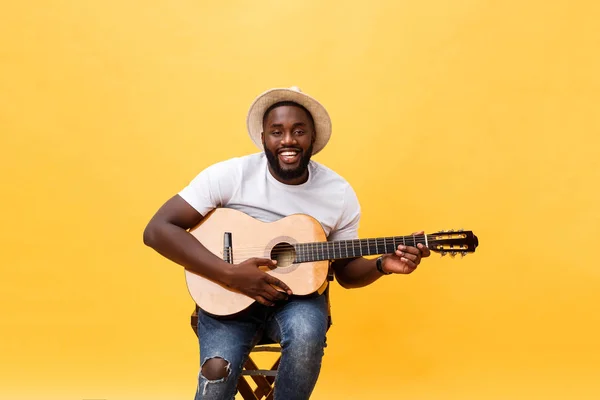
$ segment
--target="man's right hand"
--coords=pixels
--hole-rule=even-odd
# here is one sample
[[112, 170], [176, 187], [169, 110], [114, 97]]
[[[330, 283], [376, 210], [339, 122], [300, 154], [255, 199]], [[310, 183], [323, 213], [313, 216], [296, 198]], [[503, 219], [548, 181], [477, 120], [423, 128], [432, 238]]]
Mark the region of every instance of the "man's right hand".
[[[259, 269], [260, 266], [275, 267], [276, 261], [266, 258], [251, 258], [241, 263], [233, 265], [228, 279], [227, 286], [248, 296], [260, 303], [267, 306], [273, 306], [275, 301], [287, 299], [288, 295], [293, 294], [291, 290], [285, 283], [269, 274]], [[282, 291], [278, 290], [272, 286], [275, 286]]]

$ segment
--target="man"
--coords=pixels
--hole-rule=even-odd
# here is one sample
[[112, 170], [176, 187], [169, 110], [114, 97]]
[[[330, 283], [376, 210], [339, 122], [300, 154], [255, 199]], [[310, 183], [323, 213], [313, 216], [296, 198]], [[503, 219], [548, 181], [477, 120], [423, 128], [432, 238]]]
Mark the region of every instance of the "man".
[[[199, 310], [197, 333], [199, 338], [201, 363], [196, 399], [230, 399], [234, 397], [238, 378], [246, 358], [261, 336], [265, 335], [281, 344], [282, 352], [275, 388], [275, 400], [308, 399], [316, 383], [320, 370], [328, 325], [328, 308], [325, 293], [308, 296], [295, 296], [284, 282], [260, 270], [258, 266], [275, 266], [274, 260], [253, 257], [238, 264], [227, 263], [209, 251], [187, 231], [198, 224], [205, 215], [216, 207], [232, 207], [262, 221], [271, 222], [291, 214], [301, 213], [310, 215], [320, 222], [329, 240], [357, 239], [360, 216], [360, 206], [352, 187], [336, 173], [310, 158], [324, 148], [332, 134], [329, 114], [319, 102], [294, 87], [289, 89], [272, 89], [258, 96], [251, 106], [247, 119], [250, 137], [263, 152], [220, 162], [205, 169], [184, 189], [165, 203], [152, 218], [144, 232], [144, 242], [161, 254], [189, 270], [257, 300], [243, 315], [233, 319], [216, 318]], [[376, 260], [361, 257], [336, 261], [332, 265], [336, 280], [346, 289], [365, 286], [390, 273], [407, 274], [413, 272], [423, 258], [431, 255], [426, 247], [420, 244], [416, 247], [399, 246], [395, 253], [383, 255]]]

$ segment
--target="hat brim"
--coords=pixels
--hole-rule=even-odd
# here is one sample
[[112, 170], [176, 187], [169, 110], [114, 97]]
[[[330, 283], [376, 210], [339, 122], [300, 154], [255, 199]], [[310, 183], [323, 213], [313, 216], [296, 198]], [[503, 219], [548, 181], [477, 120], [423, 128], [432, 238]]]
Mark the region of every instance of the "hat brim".
[[332, 129], [330, 117], [324, 106], [315, 99], [308, 95], [299, 91], [293, 89], [283, 88], [275, 88], [267, 91], [259, 95], [250, 106], [247, 118], [247, 128], [251, 139], [259, 149], [263, 150], [263, 146], [261, 136], [263, 129], [263, 117], [266, 110], [271, 106], [276, 103], [284, 101], [291, 101], [299, 104], [303, 106], [311, 113], [315, 126], [316, 135], [312, 155], [316, 154], [323, 149], [330, 139]]

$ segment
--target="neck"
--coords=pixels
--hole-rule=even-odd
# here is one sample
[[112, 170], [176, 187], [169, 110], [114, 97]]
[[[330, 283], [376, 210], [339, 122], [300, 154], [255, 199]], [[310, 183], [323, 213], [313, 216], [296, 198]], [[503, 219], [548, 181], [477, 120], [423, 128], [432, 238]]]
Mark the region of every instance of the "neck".
[[308, 262], [324, 260], [332, 260], [382, 254], [386, 254], [393, 253], [399, 245], [415, 246], [419, 243], [428, 246], [433, 239], [430, 235], [415, 235], [349, 240], [307, 243], [301, 243], [294, 245], [296, 253], [296, 258], [297, 262]]
[[308, 169], [307, 167], [301, 176], [293, 178], [287, 179], [283, 177], [282, 177], [274, 171], [272, 167], [269, 164], [268, 169], [271, 175], [277, 180], [282, 183], [289, 185], [299, 185], [304, 183], [308, 180], [309, 174]]

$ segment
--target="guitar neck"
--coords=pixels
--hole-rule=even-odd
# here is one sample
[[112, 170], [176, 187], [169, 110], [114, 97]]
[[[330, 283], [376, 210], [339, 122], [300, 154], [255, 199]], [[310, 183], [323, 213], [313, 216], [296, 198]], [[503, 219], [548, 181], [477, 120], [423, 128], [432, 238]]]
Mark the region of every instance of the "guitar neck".
[[427, 246], [431, 240], [430, 235], [411, 235], [407, 236], [386, 237], [336, 241], [324, 242], [302, 243], [296, 244], [294, 246], [296, 253], [296, 262], [308, 262], [328, 260], [333, 260], [383, 254], [393, 253], [399, 245], [416, 246], [419, 242]]

